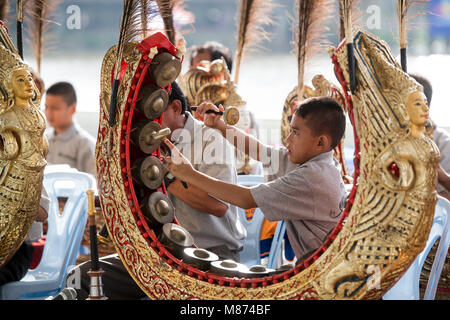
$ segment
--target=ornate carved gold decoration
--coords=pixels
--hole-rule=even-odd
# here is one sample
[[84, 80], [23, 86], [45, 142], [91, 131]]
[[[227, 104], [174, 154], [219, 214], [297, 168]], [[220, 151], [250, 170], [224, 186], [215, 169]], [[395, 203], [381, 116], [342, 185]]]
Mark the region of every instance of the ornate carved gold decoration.
[[44, 133], [46, 126], [45, 118], [39, 109], [40, 99], [40, 93], [33, 80], [30, 68], [19, 58], [2, 24], [0, 30], [1, 35], [0, 50], [0, 177], [0, 266], [4, 265], [14, 254], [21, 245], [29, 231], [39, 209], [39, 203], [41, 195], [43, 172], [46, 165], [46, 157], [48, 150], [48, 145]]
[[222, 104], [225, 108], [229, 106], [239, 107], [245, 104], [245, 103], [237, 93], [235, 86], [230, 78], [230, 74], [227, 65], [223, 58], [211, 62], [207, 61], [202, 61], [200, 65], [192, 68], [183, 75], [183, 88], [190, 105], [197, 106], [204, 101], [208, 101], [214, 104]]
[[[341, 45], [332, 55], [337, 74], [343, 87], [355, 133], [355, 144], [360, 153], [357, 158], [354, 185], [341, 220], [320, 249], [292, 269], [262, 278], [231, 278], [199, 270], [176, 258], [158, 241], [156, 233], [146, 224], [134, 191], [129, 165], [130, 132], [134, 120], [134, 106], [142, 78], [148, 66], [144, 59], [149, 53], [135, 44], [129, 44], [126, 56], [127, 67], [121, 82], [119, 93], [117, 119], [121, 125], [110, 128], [108, 124], [108, 108], [114, 59], [113, 48], [105, 56], [101, 76], [102, 86], [99, 135], [96, 150], [96, 167], [100, 199], [109, 233], [125, 266], [138, 285], [151, 299], [380, 299], [407, 269], [425, 245], [432, 221], [436, 199], [435, 187], [436, 167], [439, 157], [435, 145], [424, 135], [416, 137], [411, 134], [411, 123], [407, 108], [408, 96], [422, 89], [403, 72], [385, 43], [366, 33], [360, 31], [355, 38], [358, 88], [350, 97], [346, 47]], [[108, 130], [114, 130], [111, 158], [106, 152]]]
[[[200, 65], [194, 67], [184, 74], [182, 78], [182, 86], [190, 105], [197, 106], [203, 102], [208, 101], [214, 104], [221, 104], [226, 108], [231, 106], [238, 107], [237, 110], [231, 109], [235, 113], [240, 112], [234, 117], [238, 118], [230, 124], [234, 124], [244, 131], [249, 128], [240, 126], [245, 118], [249, 117], [243, 113], [249, 113], [245, 106], [246, 104], [236, 91], [236, 87], [231, 79], [229, 70], [223, 58], [213, 61], [202, 61]], [[238, 159], [238, 173], [249, 174], [257, 162], [250, 158], [240, 151], [236, 151], [236, 155]], [[193, 113], [197, 119], [202, 120], [199, 114], [195, 110]]]

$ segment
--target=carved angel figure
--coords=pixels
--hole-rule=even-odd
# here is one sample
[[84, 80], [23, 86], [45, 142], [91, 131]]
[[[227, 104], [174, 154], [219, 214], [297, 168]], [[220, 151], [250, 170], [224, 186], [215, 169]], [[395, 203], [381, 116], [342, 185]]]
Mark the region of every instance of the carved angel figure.
[[44, 133], [46, 126], [45, 118], [39, 109], [40, 99], [40, 93], [33, 80], [29, 67], [23, 63], [16, 51], [3, 25], [0, 25], [0, 164], [0, 266], [7, 262], [21, 245], [29, 231], [39, 208], [44, 169], [47, 163], [45, 159], [48, 151], [48, 146]]
[[[436, 168], [439, 161], [439, 152], [433, 141], [424, 133], [428, 118], [428, 109], [422, 87], [415, 80], [404, 73], [386, 43], [364, 31], [359, 31], [355, 37], [355, 47], [357, 88], [352, 97], [356, 129], [360, 143], [361, 157], [359, 169], [358, 188], [352, 210], [352, 215], [347, 222], [352, 240], [343, 251], [343, 259], [327, 276], [323, 288], [335, 298], [352, 298], [364, 291], [367, 299], [378, 298], [409, 266], [425, 246], [432, 223], [436, 199]], [[343, 72], [347, 89], [349, 85], [346, 47], [342, 46], [336, 50], [337, 63]], [[368, 290], [360, 290], [366, 285], [375, 271], [379, 284]]]

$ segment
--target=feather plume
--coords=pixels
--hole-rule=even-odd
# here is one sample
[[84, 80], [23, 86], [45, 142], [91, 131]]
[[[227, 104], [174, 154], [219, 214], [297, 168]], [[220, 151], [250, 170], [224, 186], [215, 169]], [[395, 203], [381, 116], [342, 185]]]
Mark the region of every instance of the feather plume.
[[18, 22], [23, 22], [24, 14], [24, 7], [26, 3], [27, 0], [16, 0], [16, 18]]
[[275, 6], [274, 0], [241, 0], [239, 10], [239, 16], [237, 40], [236, 59], [235, 68], [234, 83], [237, 84], [239, 80], [239, 73], [242, 60], [246, 55], [259, 48], [263, 40], [269, 40], [269, 33], [263, 28], [267, 25], [274, 24], [270, 14]]
[[158, 7], [160, 12], [160, 15], [163, 21], [165, 31], [170, 42], [176, 46], [178, 40], [182, 37], [181, 34], [185, 33], [181, 28], [182, 25], [192, 24], [194, 21], [194, 15], [190, 12], [186, 10], [185, 0], [157, 0]]
[[419, 13], [413, 16], [408, 18], [408, 12], [413, 6], [420, 7], [424, 7], [430, 0], [397, 0], [397, 6], [398, 20], [399, 28], [400, 48], [407, 48], [407, 27], [408, 23], [413, 19], [411, 18], [424, 13], [419, 10]]
[[114, 76], [113, 86], [112, 89], [109, 114], [109, 123], [111, 127], [115, 124], [116, 107], [117, 99], [117, 94], [124, 50], [126, 44], [136, 39], [142, 40], [146, 36], [151, 20], [154, 15], [151, 5], [151, 1], [133, 0], [123, 0], [123, 8], [120, 28], [118, 45], [117, 46]]
[[348, 61], [348, 65], [350, 77], [350, 88], [352, 93], [354, 93], [356, 89], [356, 64], [354, 55], [353, 36], [353, 17], [352, 13], [355, 1], [353, 0], [340, 0], [340, 14], [344, 31], [346, 41], [347, 49]]
[[161, 17], [163, 20], [165, 31], [169, 40], [172, 44], [176, 45], [175, 40], [176, 42], [176, 31], [174, 26], [173, 11], [175, 4], [176, 1], [172, 0], [157, 0], [157, 2]]
[[33, 51], [36, 58], [37, 70], [39, 74], [41, 71], [41, 63], [44, 49], [48, 49], [50, 39], [49, 34], [51, 27], [55, 24], [54, 20], [56, 13], [55, 14], [57, 8], [60, 3], [60, 0], [54, 0], [50, 1], [42, 0], [35, 0], [33, 1], [27, 1], [24, 12], [26, 14], [24, 19], [26, 23], [28, 36], [27, 40]]
[[8, 16], [9, 8], [8, 0], [0, 0], [0, 20], [2, 21], [6, 21]]
[[140, 14], [141, 22], [142, 36], [144, 39], [148, 36], [147, 35], [149, 24], [149, 18], [148, 14], [150, 7], [150, 0], [140, 0], [140, 4], [141, 10]]
[[124, 0], [124, 4], [123, 8], [122, 17], [119, 35], [118, 47], [116, 55], [116, 62], [115, 75], [114, 79], [119, 80], [121, 62], [123, 58], [123, 52], [125, 44], [134, 40], [142, 37], [146, 27], [141, 24], [147, 20], [143, 18], [142, 14], [143, 9], [142, 4], [140, 0]]
[[305, 68], [306, 61], [312, 56], [312, 54], [324, 49], [327, 44], [324, 35], [328, 29], [325, 24], [326, 20], [331, 17], [332, 12], [331, 10], [333, 1], [327, 0], [296, 0], [296, 10], [298, 14], [297, 21], [294, 32], [295, 38], [295, 50], [297, 58], [298, 74], [298, 85], [297, 89], [299, 98], [303, 96], [303, 92]]
[[[340, 30], [339, 38], [341, 42], [346, 36], [345, 30], [346, 22], [345, 24], [346, 19], [350, 19], [352, 28], [354, 30], [361, 26], [362, 16], [363, 18], [363, 12], [359, 8], [360, 0], [356, 0], [346, 1], [339, 0], [339, 6], [340, 26], [339, 30]], [[348, 13], [352, 13], [349, 18]], [[350, 23], [349, 21], [346, 23]]]
[[16, 32], [17, 46], [17, 50], [21, 58], [23, 59], [23, 39], [22, 34], [23, 36], [22, 29], [24, 14], [24, 8], [25, 0], [16, 0], [16, 18], [17, 22], [16, 24], [17, 28]]
[[[399, 31], [399, 39], [400, 49], [401, 63], [403, 71], [407, 73], [407, 55], [406, 53], [408, 40], [407, 39], [407, 32], [408, 24], [413, 17], [408, 18], [408, 12], [412, 6], [416, 6], [420, 7], [421, 6], [425, 6], [429, 0], [397, 0], [397, 8]], [[414, 15], [416, 16], [421, 13]]]
[[340, 0], [339, 3], [340, 3], [341, 17], [342, 24], [343, 30], [341, 33], [346, 38], [346, 42], [349, 43], [353, 42], [353, 10], [355, 1], [353, 0]]

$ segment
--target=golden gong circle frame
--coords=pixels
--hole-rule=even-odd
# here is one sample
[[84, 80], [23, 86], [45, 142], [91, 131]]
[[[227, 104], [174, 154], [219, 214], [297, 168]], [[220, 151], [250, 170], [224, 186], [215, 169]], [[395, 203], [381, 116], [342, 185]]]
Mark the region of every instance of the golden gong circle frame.
[[[355, 37], [358, 88], [353, 95], [349, 95], [349, 77], [347, 69], [347, 54], [345, 44], [341, 44], [331, 55], [337, 77], [342, 86], [355, 136], [355, 168], [354, 183], [340, 221], [319, 249], [308, 258], [290, 270], [283, 273], [255, 279], [225, 277], [199, 270], [174, 257], [158, 240], [156, 232], [148, 224], [140, 209], [131, 172], [133, 145], [130, 136], [134, 123], [139, 116], [135, 106], [141, 86], [150, 82], [148, 72], [155, 52], [168, 52], [182, 61], [181, 53], [159, 32], [139, 43], [130, 43], [126, 46], [122, 68], [117, 107], [116, 124], [111, 128], [107, 122], [116, 47], [111, 48], [104, 57], [101, 76], [100, 121], [96, 151], [96, 173], [101, 206], [110, 236], [124, 265], [139, 287], [152, 299], [352, 299], [379, 299], [389, 290], [408, 268], [424, 247], [431, 227], [437, 195], [433, 193], [426, 199], [418, 197], [413, 190], [396, 189], [385, 183], [378, 167], [379, 153], [389, 152], [395, 142], [409, 138], [406, 123], [398, 123], [399, 114], [404, 114], [405, 106], [384, 96], [378, 91], [376, 81], [382, 74], [371, 74], [366, 64], [372, 55], [378, 55], [381, 60], [395, 69], [401, 70], [386, 44], [382, 41], [360, 30]], [[388, 131], [375, 146], [370, 135], [364, 132], [376, 132], [377, 128], [371, 119], [383, 122]], [[392, 227], [405, 220], [408, 226], [403, 233], [393, 232]], [[164, 184], [157, 190], [166, 194]], [[435, 159], [425, 159], [433, 166]], [[159, 149], [153, 155], [160, 157]], [[160, 123], [160, 118], [153, 120]]]

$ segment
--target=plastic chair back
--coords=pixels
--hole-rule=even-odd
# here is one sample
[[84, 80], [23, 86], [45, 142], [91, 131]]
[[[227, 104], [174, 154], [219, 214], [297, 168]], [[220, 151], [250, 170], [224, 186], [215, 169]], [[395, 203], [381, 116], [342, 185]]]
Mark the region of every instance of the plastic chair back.
[[[260, 249], [260, 242], [261, 228], [265, 217], [259, 208], [255, 209], [252, 219], [249, 221], [246, 216], [246, 212], [242, 208], [238, 208], [238, 214], [241, 221], [247, 232], [247, 236], [243, 246], [243, 249], [240, 253], [240, 263], [250, 266], [261, 264]], [[253, 186], [264, 183], [264, 177], [261, 175], [238, 175], [238, 185]]]
[[281, 249], [282, 241], [283, 241], [286, 230], [286, 225], [285, 221], [279, 221], [276, 228], [272, 242], [268, 260], [268, 268], [272, 269], [276, 269], [277, 267], [277, 262], [278, 258], [280, 255], [282, 250]]
[[245, 210], [238, 208], [238, 212], [241, 222], [246, 229], [247, 232], [247, 236], [243, 246], [243, 249], [240, 253], [240, 263], [247, 265], [249, 267], [254, 265], [258, 265], [261, 263], [260, 250], [260, 242], [261, 228], [264, 220], [264, 216], [260, 209], [256, 208], [253, 215], [253, 217], [249, 222], [246, 216]]
[[[420, 284], [420, 275], [425, 261], [435, 242], [441, 237], [440, 245], [437, 251], [428, 283], [433, 282], [434, 292], [430, 291], [428, 294], [427, 299], [434, 299], [437, 283], [439, 279], [446, 256], [447, 251], [443, 252], [445, 246], [445, 242], [447, 242], [446, 247], [448, 251], [448, 219], [450, 211], [450, 206], [449, 201], [439, 196], [438, 196], [433, 223], [425, 248], [417, 257], [413, 263], [407, 271], [393, 287], [383, 296], [383, 300], [420, 300], [420, 294], [419, 288]], [[437, 281], [435, 285], [433, 281]]]
[[442, 270], [448, 253], [450, 242], [450, 202], [444, 198], [439, 198], [438, 203], [439, 207], [446, 212], [447, 216], [446, 224], [439, 244], [435, 256], [435, 260], [434, 260], [427, 284], [426, 290], [424, 296], [423, 300], [434, 300], [436, 292], [437, 287], [440, 279]]
[[[45, 172], [44, 177], [44, 185], [51, 200], [48, 216], [48, 230], [46, 242], [40, 263], [35, 269], [29, 271], [22, 280], [6, 284], [0, 288], [0, 298], [5, 299], [29, 299], [44, 298], [48, 296], [57, 294], [64, 286], [65, 277], [69, 266], [75, 264], [87, 220], [87, 209], [88, 205], [86, 191], [94, 188], [95, 180], [91, 174], [65, 170], [60, 172]], [[58, 197], [68, 197], [62, 214], [59, 213]]]

